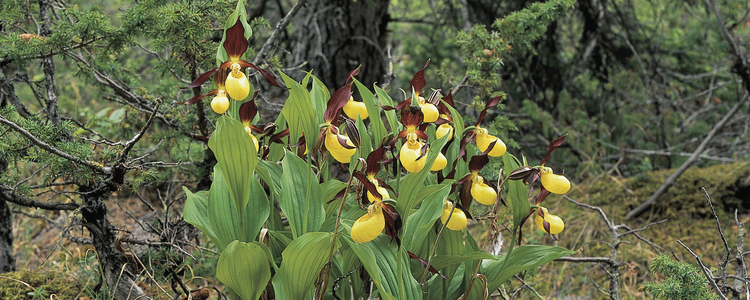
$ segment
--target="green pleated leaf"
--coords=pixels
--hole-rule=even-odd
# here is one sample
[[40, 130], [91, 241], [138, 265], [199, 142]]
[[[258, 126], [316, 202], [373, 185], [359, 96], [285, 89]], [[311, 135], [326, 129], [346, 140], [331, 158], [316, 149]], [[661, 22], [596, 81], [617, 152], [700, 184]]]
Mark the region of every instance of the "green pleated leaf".
[[[396, 114], [396, 110], [392, 110], [388, 111], [383, 111], [389, 124], [389, 127], [394, 134], [399, 132], [403, 129], [403, 125], [399, 122]], [[376, 86], [373, 87], [382, 105], [387, 106], [394, 107], [396, 105], [387, 92]]]
[[[488, 288], [491, 292], [508, 280], [515, 274], [525, 271], [537, 268], [544, 264], [564, 256], [573, 254], [577, 252], [560, 247], [537, 245], [524, 245], [518, 247], [513, 250], [510, 257], [498, 256], [499, 260], [493, 261], [483, 265], [480, 269], [480, 273], [485, 275], [488, 280]], [[502, 270], [501, 267], [507, 258], [508, 262]]]
[[241, 223], [241, 219], [232, 203], [230, 194], [223, 173], [219, 164], [214, 166], [214, 178], [208, 196], [208, 213], [209, 221], [218, 239], [217, 248], [223, 250], [233, 241], [238, 240], [244, 242], [249, 242], [254, 238], [245, 236], [244, 229]]
[[448, 140], [446, 135], [444, 137], [431, 143], [430, 149], [426, 157], [426, 162], [424, 167], [420, 172], [414, 173], [410, 173], [403, 177], [399, 191], [398, 201], [396, 207], [399, 212], [407, 212], [417, 205], [417, 195], [422, 192], [422, 188], [426, 178], [435, 159]]
[[257, 180], [253, 179], [250, 187], [252, 192], [250, 196], [250, 200], [248, 204], [245, 208], [244, 218], [242, 221], [242, 226], [246, 228], [245, 236], [255, 241], [255, 238], [263, 227], [264, 223], [266, 223], [271, 211], [271, 205], [262, 186]]
[[474, 261], [480, 259], [498, 260], [495, 256], [483, 251], [459, 255], [439, 255], [434, 257], [432, 264], [435, 268], [439, 270], [446, 267], [452, 266], [456, 266], [467, 261]]
[[[283, 171], [281, 166], [273, 162], [269, 161], [259, 161], [256, 170], [259, 176], [263, 181], [269, 188], [273, 197], [278, 198], [281, 192], [281, 180]], [[283, 147], [277, 150], [283, 153]]]
[[310, 93], [311, 101], [316, 110], [317, 115], [318, 119], [318, 124], [324, 123], [324, 113], [327, 107], [327, 102], [331, 96], [329, 91], [327, 87], [316, 76], [312, 76], [313, 81], [312, 86]]
[[[344, 236], [342, 237], [360, 260], [367, 271], [371, 278], [378, 288], [380, 296], [384, 299], [413, 299], [418, 300], [422, 298], [421, 290], [417, 281], [411, 275], [410, 264], [406, 262], [406, 251], [399, 252], [395, 242], [391, 243], [391, 238], [386, 235], [382, 234], [371, 242], [363, 243], [358, 243], [353, 241], [350, 236]], [[341, 223], [351, 231], [350, 224]], [[397, 295], [407, 295], [406, 298], [395, 297]], [[399, 264], [398, 260], [402, 260]]]
[[303, 134], [305, 135], [305, 141], [307, 149], [312, 149], [317, 145], [319, 128], [318, 115], [311, 101], [311, 96], [307, 89], [291, 78], [279, 70], [279, 72], [288, 89], [290, 94], [284, 105], [281, 112], [289, 125], [290, 135], [291, 140], [290, 144], [296, 143]]
[[[360, 135], [360, 145], [359, 149], [360, 153], [359, 157], [366, 158], [368, 157], [372, 150], [372, 146], [373, 142], [370, 137], [367, 126], [364, 123], [362, 119], [358, 116], [355, 124]], [[374, 143], [380, 143], [377, 139]], [[354, 156], [352, 157], [355, 159], [358, 157]]]
[[283, 259], [279, 271], [274, 277], [273, 284], [277, 299], [305, 299], [306, 295], [314, 290], [316, 281], [321, 270], [328, 260], [333, 240], [333, 233], [311, 232], [298, 237], [286, 247], [282, 254]]
[[293, 153], [285, 150], [285, 156], [282, 161], [283, 171], [281, 182], [282, 191], [279, 200], [280, 205], [289, 222], [293, 236], [296, 238], [306, 233], [319, 230], [325, 218], [325, 212], [323, 200], [323, 193], [316, 177], [307, 163]]
[[427, 196], [421, 202], [421, 206], [419, 210], [408, 217], [404, 231], [402, 242], [405, 249], [416, 253], [416, 249], [421, 247], [426, 240], [429, 231], [433, 229], [435, 222], [441, 215], [444, 201], [450, 192], [451, 187], [449, 183], [434, 186], [440, 188], [431, 192], [425, 191], [421, 192]]
[[193, 193], [188, 190], [187, 187], [183, 186], [183, 190], [187, 197], [183, 212], [183, 217], [185, 221], [199, 229], [202, 232], [215, 244], [219, 245], [219, 239], [214, 231], [209, 218], [208, 201], [208, 193], [204, 191]]
[[225, 285], [230, 288], [235, 292], [244, 300], [257, 300], [265, 289], [271, 277], [271, 271], [268, 258], [265, 251], [260, 245], [253, 243], [246, 243], [234, 241], [222, 252], [217, 263], [216, 272], [217, 278]]
[[[508, 202], [509, 202], [513, 212], [513, 233], [517, 230], [520, 225], [521, 220], [528, 215], [530, 208], [528, 197], [528, 189], [524, 183], [520, 180], [508, 180], [507, 183], [508, 190], [507, 197]], [[519, 166], [517, 160], [513, 155], [506, 153], [503, 157], [504, 170], [516, 170]]]
[[243, 124], [238, 121], [222, 115], [217, 122], [217, 128], [211, 136], [209, 140], [208, 146], [214, 153], [220, 166], [230, 194], [236, 210], [240, 212], [244, 213], [244, 209], [250, 199], [250, 188], [255, 168], [258, 162], [257, 153], [252, 140], [245, 130]]
[[[380, 146], [384, 138], [388, 133], [380, 116], [381, 107], [375, 106], [379, 104], [371, 91], [355, 78], [353, 80], [368, 112], [372, 134], [376, 147]], [[363, 157], [367, 157], [365, 154]]]

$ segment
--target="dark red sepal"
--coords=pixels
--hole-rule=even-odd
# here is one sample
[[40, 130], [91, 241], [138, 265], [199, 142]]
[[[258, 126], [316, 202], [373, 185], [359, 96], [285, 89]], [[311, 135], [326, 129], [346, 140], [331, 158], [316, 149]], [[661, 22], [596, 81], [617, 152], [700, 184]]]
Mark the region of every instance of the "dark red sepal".
[[188, 86], [184, 87], [178, 87], [181, 89], [187, 89], [196, 87], [200, 86], [207, 81], [210, 76], [216, 72], [220, 68], [214, 68], [200, 75], [191, 83]]
[[267, 82], [273, 86], [281, 88], [281, 87], [277, 82], [271, 73], [253, 64], [243, 60], [239, 60], [238, 63], [241, 67], [245, 68], [249, 67], [254, 69], [261, 73]]
[[405, 127], [410, 128], [408, 127], [416, 128], [423, 122], [424, 118], [423, 114], [419, 108], [409, 106], [402, 109], [401, 118], [401, 122]]
[[380, 170], [380, 164], [383, 159], [385, 155], [385, 149], [382, 145], [376, 149], [369, 154], [366, 161], [367, 163], [367, 167], [365, 173], [373, 176], [377, 174]]
[[447, 108], [445, 104], [446, 104], [452, 107], [455, 107], [454, 101], [452, 93], [452, 87], [448, 92], [442, 99], [444, 101], [442, 101], [438, 104], [438, 108], [440, 112], [446, 114], [450, 114], [450, 112]]
[[226, 38], [224, 42], [223, 46], [231, 60], [237, 60], [244, 54], [248, 47], [248, 42], [244, 35], [244, 28], [239, 18], [236, 23], [231, 27], [226, 30]]
[[340, 115], [341, 109], [345, 106], [349, 99], [351, 95], [352, 84], [348, 83], [342, 87], [337, 90], [331, 97], [328, 102], [326, 110], [324, 114], [324, 121], [327, 123], [331, 123]]
[[401, 241], [398, 235], [398, 233], [402, 226], [402, 221], [396, 209], [388, 204], [382, 203], [382, 209], [384, 214], [385, 224], [385, 233], [393, 239], [391, 241], [395, 240], [400, 248]]
[[258, 90], [256, 90], [253, 95], [250, 101], [246, 102], [241, 105], [239, 109], [239, 113], [240, 119], [243, 124], [249, 124], [254, 119], [256, 115], [258, 110], [254, 100], [258, 94]]
[[475, 124], [475, 126], [479, 126], [486, 115], [489, 108], [496, 106], [503, 99], [505, 95], [503, 93], [503, 95], [490, 99], [486, 104], [484, 109], [481, 112]]
[[552, 142], [549, 147], [546, 155], [544, 159], [542, 160], [541, 165], [544, 165], [549, 158], [551, 154], [551, 152], [557, 148], [557, 147], [561, 146], [567, 136], [567, 134], [565, 134]]
[[[269, 143], [273, 142], [280, 143], [284, 143], [280, 140], [284, 137], [288, 136], [290, 133], [289, 129], [285, 129], [281, 131], [281, 132], [273, 134], [269, 139]], [[301, 141], [302, 139], [304, 144], [304, 142], [303, 137], [304, 139], [304, 134], [300, 139]]]
[[484, 154], [480, 154], [482, 155], [477, 155], [471, 158], [470, 162], [469, 163], [469, 170], [472, 172], [477, 172], [483, 168], [489, 161], [488, 155]]
[[178, 104], [182, 104], [191, 105], [199, 102], [202, 98], [212, 95], [216, 95], [218, 91], [218, 89], [215, 89], [204, 95], [198, 95], [193, 97], [186, 102], [178, 102]]
[[[415, 254], [409, 251], [407, 251], [408, 256], [412, 259], [417, 259], [424, 266], [422, 267], [427, 267], [427, 266], [429, 262], [421, 258], [420, 258]], [[429, 271], [434, 274], [438, 274], [440, 276], [444, 279], [450, 280], [451, 278], [445, 276], [441, 274], [431, 265], [429, 268]]]
[[419, 71], [415, 73], [411, 81], [410, 85], [410, 89], [414, 91], [417, 94], [421, 94], [422, 89], [426, 86], [425, 70], [426, 68], [429, 64], [430, 60], [428, 59], [426, 62], [424, 67]]
[[[551, 193], [542, 186], [540, 192], [536, 197], [535, 199], [535, 203], [536, 205], [540, 205], [550, 194]], [[543, 218], [543, 216], [541, 213], [540, 216], [541, 214]]]

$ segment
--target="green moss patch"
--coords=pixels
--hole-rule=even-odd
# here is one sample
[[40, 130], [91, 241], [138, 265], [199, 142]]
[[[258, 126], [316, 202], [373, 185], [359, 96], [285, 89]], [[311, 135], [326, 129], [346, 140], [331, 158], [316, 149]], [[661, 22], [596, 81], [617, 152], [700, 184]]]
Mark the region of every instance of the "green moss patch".
[[[54, 299], [75, 299], [81, 293], [81, 286], [76, 280], [58, 271], [44, 271], [40, 270], [36, 271], [21, 270], [19, 271], [0, 274], [0, 299], [7, 300], [20, 300], [49, 299], [50, 295], [55, 295]], [[31, 285], [34, 289], [28, 287]]]

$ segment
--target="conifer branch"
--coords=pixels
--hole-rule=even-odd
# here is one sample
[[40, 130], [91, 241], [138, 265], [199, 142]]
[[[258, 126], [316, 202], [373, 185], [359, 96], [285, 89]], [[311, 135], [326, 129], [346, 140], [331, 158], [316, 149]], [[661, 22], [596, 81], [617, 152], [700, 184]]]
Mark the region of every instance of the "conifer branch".
[[42, 141], [24, 128], [0, 115], [0, 123], [5, 125], [24, 136], [37, 146], [48, 152], [73, 162], [82, 164], [102, 174], [110, 175], [113, 171], [111, 167], [105, 167], [100, 164], [85, 160], [62, 151]]
[[80, 206], [78, 203], [70, 202], [69, 203], [40, 201], [29, 198], [22, 195], [14, 191], [11, 187], [4, 185], [0, 185], [0, 199], [9, 202], [22, 206], [27, 207], [33, 207], [47, 210], [58, 211], [62, 210], [69, 211], [78, 209]]

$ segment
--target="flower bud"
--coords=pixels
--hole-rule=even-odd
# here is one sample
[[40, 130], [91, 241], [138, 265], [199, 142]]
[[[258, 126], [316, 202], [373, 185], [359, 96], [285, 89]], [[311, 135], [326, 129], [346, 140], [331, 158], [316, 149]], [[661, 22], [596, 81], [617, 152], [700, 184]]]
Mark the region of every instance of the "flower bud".
[[219, 90], [218, 94], [212, 99], [211, 104], [212, 109], [218, 114], [223, 114], [228, 110], [229, 106], [229, 101], [225, 94], [224, 90]]

